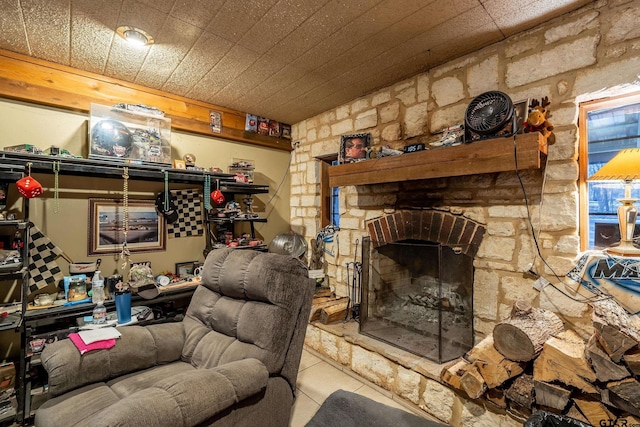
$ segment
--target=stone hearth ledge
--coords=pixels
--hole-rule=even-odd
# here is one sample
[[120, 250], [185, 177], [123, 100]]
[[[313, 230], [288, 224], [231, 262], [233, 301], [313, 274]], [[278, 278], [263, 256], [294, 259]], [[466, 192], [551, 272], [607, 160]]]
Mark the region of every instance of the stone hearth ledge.
[[485, 401], [472, 400], [442, 383], [439, 377], [442, 369], [455, 361], [439, 364], [366, 336], [359, 333], [359, 324], [353, 320], [326, 325], [319, 322], [309, 323], [304, 345], [320, 355], [354, 373], [377, 386], [391, 393], [396, 401], [404, 400], [405, 404], [416, 407], [441, 421], [454, 427], [488, 426], [511, 427], [522, 426], [523, 420], [517, 420], [508, 415], [504, 410], [494, 412], [497, 408], [487, 409]]

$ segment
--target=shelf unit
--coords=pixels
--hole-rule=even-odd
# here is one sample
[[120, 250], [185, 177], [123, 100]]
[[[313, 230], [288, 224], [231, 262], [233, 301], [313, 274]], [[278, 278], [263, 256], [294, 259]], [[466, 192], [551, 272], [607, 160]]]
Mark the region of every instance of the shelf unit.
[[[55, 167], [60, 175], [101, 177], [121, 179], [126, 166], [130, 180], [165, 182], [165, 176], [170, 183], [204, 185], [206, 177], [231, 200], [238, 194], [249, 194], [268, 193], [269, 186], [241, 183], [234, 180], [235, 174], [220, 173], [198, 170], [178, 170], [166, 165], [140, 164], [117, 162], [105, 160], [51, 156], [0, 151], [0, 177], [5, 180], [16, 181], [24, 176], [28, 170], [33, 173], [53, 174]], [[31, 416], [31, 371], [34, 366], [29, 343], [34, 336], [40, 336], [55, 330], [66, 329], [73, 326], [76, 318], [92, 314], [93, 303], [33, 310], [27, 310], [28, 294], [28, 239], [24, 237], [23, 265], [14, 271], [0, 271], [0, 279], [7, 278], [23, 280], [21, 313], [10, 323], [0, 323], [0, 329], [14, 329], [20, 333], [21, 346], [19, 363], [17, 365], [18, 376], [16, 385], [18, 405], [16, 420], [22, 423], [27, 422]], [[192, 288], [164, 293], [151, 300], [134, 297], [133, 305], [160, 305], [178, 301], [182, 302], [186, 305], [196, 287]], [[0, 227], [14, 227], [23, 231], [24, 236], [29, 235], [28, 199], [24, 199], [23, 212], [24, 219], [16, 221], [0, 221]], [[266, 218], [245, 219], [250, 222], [253, 234], [253, 222], [266, 222]], [[240, 218], [228, 218], [227, 221], [232, 224], [239, 222]], [[111, 301], [106, 301], [107, 310], [115, 304]], [[208, 236], [210, 221], [205, 221]], [[207, 245], [210, 240], [207, 236]]]
[[[29, 199], [22, 198], [21, 214], [23, 218], [16, 220], [0, 220], [0, 232], [4, 235], [10, 232], [9, 239], [17, 233], [21, 233], [22, 241], [22, 247], [6, 249], [15, 249], [20, 251], [21, 264], [0, 269], [0, 282], [17, 281], [21, 284], [21, 296], [20, 310], [5, 317], [0, 325], [0, 331], [14, 330], [18, 332], [23, 332], [25, 327], [24, 320], [27, 304], [29, 273], [28, 267], [29, 259], [29, 237], [30, 233], [29, 212]], [[1, 421], [9, 421], [12, 417], [19, 420], [23, 419], [23, 398], [26, 381], [25, 380], [26, 368], [24, 360], [26, 355], [22, 347], [20, 353], [20, 359], [15, 366], [17, 375], [15, 387], [18, 406], [17, 411], [5, 414], [0, 417]], [[25, 176], [25, 169], [24, 164], [14, 164], [2, 162], [0, 166], [0, 180], [4, 182], [16, 182]]]
[[547, 154], [547, 140], [542, 134], [536, 132], [526, 134], [483, 140], [457, 146], [436, 148], [402, 155], [385, 157], [329, 167], [329, 185], [333, 187], [376, 184], [489, 173], [541, 168], [542, 156]]
[[[252, 218], [241, 216], [217, 217], [213, 212], [221, 207], [212, 206], [212, 209], [207, 213], [207, 217], [205, 222], [208, 239], [208, 245], [205, 251], [207, 251], [214, 247], [221, 240], [219, 235], [220, 227], [225, 231], [227, 225], [232, 228], [239, 223], [249, 223], [251, 239], [255, 238], [255, 223], [266, 223], [268, 219], [259, 217]], [[269, 189], [267, 185], [221, 182], [219, 188], [225, 195], [227, 201], [235, 200], [237, 195], [244, 195], [263, 194], [268, 193]], [[267, 246], [263, 244], [253, 246], [245, 245], [236, 248], [243, 249], [266, 250]], [[210, 229], [213, 224], [216, 230]]]

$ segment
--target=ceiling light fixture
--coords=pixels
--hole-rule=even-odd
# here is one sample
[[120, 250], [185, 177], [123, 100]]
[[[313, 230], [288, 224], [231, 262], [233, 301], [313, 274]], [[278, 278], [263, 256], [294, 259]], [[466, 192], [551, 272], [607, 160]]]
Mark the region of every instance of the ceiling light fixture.
[[143, 30], [135, 27], [129, 26], [121, 26], [116, 29], [117, 33], [131, 45], [135, 47], [144, 47], [142, 46], [150, 45], [154, 43], [153, 37]]

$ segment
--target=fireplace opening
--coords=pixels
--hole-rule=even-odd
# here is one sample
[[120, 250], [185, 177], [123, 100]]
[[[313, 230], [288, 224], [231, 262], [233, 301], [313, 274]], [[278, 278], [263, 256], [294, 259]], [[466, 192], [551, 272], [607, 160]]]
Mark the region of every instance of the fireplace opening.
[[468, 254], [463, 245], [449, 246], [430, 241], [409, 239], [392, 242], [376, 242], [366, 237], [363, 242], [363, 263], [362, 298], [360, 312], [360, 332], [366, 335], [442, 364], [461, 356], [473, 347], [473, 257]]

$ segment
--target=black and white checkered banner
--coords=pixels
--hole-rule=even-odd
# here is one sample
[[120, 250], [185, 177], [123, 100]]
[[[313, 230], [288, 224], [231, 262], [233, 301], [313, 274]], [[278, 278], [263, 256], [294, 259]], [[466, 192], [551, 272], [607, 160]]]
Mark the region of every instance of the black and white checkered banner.
[[35, 226], [32, 225], [30, 229], [30, 238], [28, 243], [29, 253], [29, 294], [52, 284], [57, 286], [58, 282], [65, 277], [55, 260], [64, 253], [45, 235]]
[[202, 205], [198, 191], [194, 189], [187, 189], [185, 190], [171, 190], [171, 195], [175, 197], [178, 215], [178, 218], [174, 223], [168, 224], [167, 231], [169, 238], [175, 238], [202, 235], [204, 234], [203, 222]]

